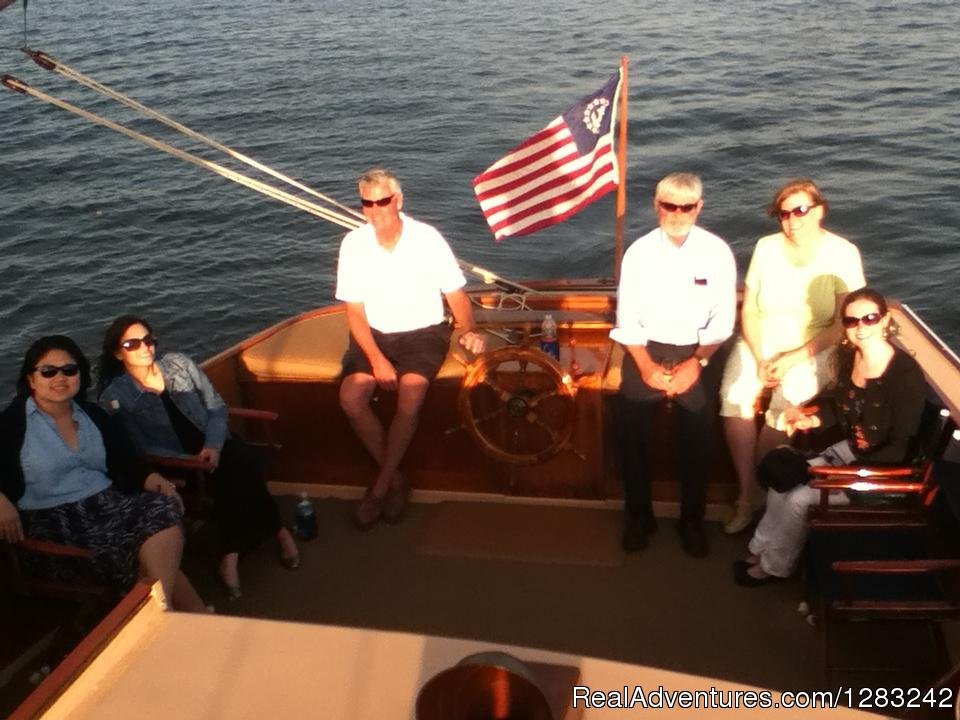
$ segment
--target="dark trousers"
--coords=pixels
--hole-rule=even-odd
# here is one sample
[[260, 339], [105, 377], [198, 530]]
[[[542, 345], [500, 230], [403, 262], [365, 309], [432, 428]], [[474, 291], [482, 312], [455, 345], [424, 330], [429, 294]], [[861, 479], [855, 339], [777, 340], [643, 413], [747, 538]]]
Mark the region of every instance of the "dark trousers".
[[[621, 387], [616, 403], [616, 422], [621, 480], [624, 485], [625, 509], [628, 514], [639, 516], [653, 516], [648, 453], [656, 407], [666, 400], [665, 393], [645, 385], [631, 356], [627, 353], [624, 358]], [[698, 381], [687, 392], [669, 399], [679, 427], [676, 447], [681, 487], [681, 519], [700, 520], [704, 517], [706, 496], [706, 459], [710, 446], [710, 431], [714, 413], [702, 381]], [[670, 361], [678, 362], [692, 355], [697, 346], [674, 346], [650, 342], [646, 348], [656, 362]]]
[[275, 501], [270, 494], [263, 477], [263, 461], [256, 449], [235, 438], [229, 438], [223, 447], [218, 468], [211, 474], [221, 554], [254, 550], [267, 536], [276, 534], [282, 526], [280, 515]]

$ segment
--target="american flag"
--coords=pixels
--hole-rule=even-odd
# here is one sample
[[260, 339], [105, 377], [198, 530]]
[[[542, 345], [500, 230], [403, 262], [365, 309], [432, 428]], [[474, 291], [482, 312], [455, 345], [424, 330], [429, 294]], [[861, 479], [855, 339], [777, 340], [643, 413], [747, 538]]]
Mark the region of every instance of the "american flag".
[[565, 220], [617, 186], [618, 174], [616, 157], [613, 151], [613, 120], [620, 83], [620, 71], [613, 74], [602, 89], [583, 98], [538, 132], [523, 142], [473, 180], [474, 189], [485, 217], [497, 241], [509, 236], [525, 235]]

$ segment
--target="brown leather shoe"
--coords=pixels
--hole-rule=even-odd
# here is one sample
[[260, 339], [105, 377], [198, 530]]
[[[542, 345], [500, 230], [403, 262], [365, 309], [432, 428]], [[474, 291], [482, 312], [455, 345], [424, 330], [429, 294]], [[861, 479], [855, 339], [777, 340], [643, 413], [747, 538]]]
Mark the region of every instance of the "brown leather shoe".
[[354, 522], [359, 530], [366, 531], [372, 528], [379, 520], [383, 512], [383, 507], [385, 498], [377, 498], [368, 490], [366, 495], [357, 507], [354, 513]]
[[409, 486], [404, 477], [398, 485], [391, 484], [385, 497], [382, 506], [382, 516], [385, 521], [391, 524], [396, 524], [402, 519], [405, 512], [410, 491]]

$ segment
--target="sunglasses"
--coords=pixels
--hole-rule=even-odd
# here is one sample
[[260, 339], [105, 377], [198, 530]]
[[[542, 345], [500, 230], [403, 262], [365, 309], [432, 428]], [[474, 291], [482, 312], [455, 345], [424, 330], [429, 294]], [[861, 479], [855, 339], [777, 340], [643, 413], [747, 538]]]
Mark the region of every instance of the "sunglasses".
[[664, 201], [657, 201], [660, 208], [667, 212], [671, 212], [690, 213], [698, 207], [699, 201], [697, 202], [685, 204], [677, 204]]
[[34, 371], [39, 373], [44, 379], [51, 379], [60, 373], [67, 377], [75, 377], [79, 372], [79, 366], [75, 363], [69, 363], [61, 366], [47, 365], [35, 367]]
[[131, 338], [121, 342], [120, 347], [127, 351], [136, 351], [144, 344], [149, 347], [153, 347], [157, 344], [157, 340], [154, 335], [149, 334], [141, 338]]
[[361, 198], [360, 202], [363, 207], [368, 208], [375, 206], [380, 207], [386, 207], [392, 201], [396, 194], [376, 200]]
[[788, 210], [779, 210], [778, 214], [780, 221], [786, 221], [792, 216], [796, 218], [800, 218], [805, 216], [813, 209], [819, 205], [819, 203], [816, 204], [808, 205], [803, 204]]
[[847, 329], [851, 329], [856, 327], [861, 323], [865, 326], [873, 326], [880, 322], [883, 316], [880, 312], [872, 312], [861, 317], [849, 316], [843, 316], [841, 320], [843, 327]]

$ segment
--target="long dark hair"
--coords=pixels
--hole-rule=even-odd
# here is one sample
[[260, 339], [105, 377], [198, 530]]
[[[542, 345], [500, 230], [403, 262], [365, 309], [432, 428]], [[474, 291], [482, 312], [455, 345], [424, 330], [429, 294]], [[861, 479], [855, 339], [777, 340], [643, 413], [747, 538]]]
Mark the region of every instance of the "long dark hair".
[[64, 335], [49, 335], [41, 338], [34, 342], [26, 351], [17, 381], [17, 396], [28, 397], [32, 394], [28, 378], [35, 370], [40, 359], [49, 352], [55, 350], [66, 352], [79, 367], [80, 384], [76, 398], [85, 399], [91, 383], [90, 363], [74, 340]]
[[874, 289], [869, 287], [864, 287], [853, 291], [846, 295], [842, 304], [840, 315], [844, 315], [849, 305], [858, 300], [865, 300], [876, 304], [881, 315], [884, 316], [888, 314], [888, 306], [885, 298], [881, 293]]
[[133, 315], [122, 315], [114, 320], [105, 331], [98, 367], [97, 397], [100, 397], [108, 385], [116, 378], [122, 375], [125, 371], [123, 363], [115, 356], [120, 347], [120, 342], [127, 329], [136, 323], [144, 326], [150, 335], [154, 332], [148, 321], [141, 317]]

